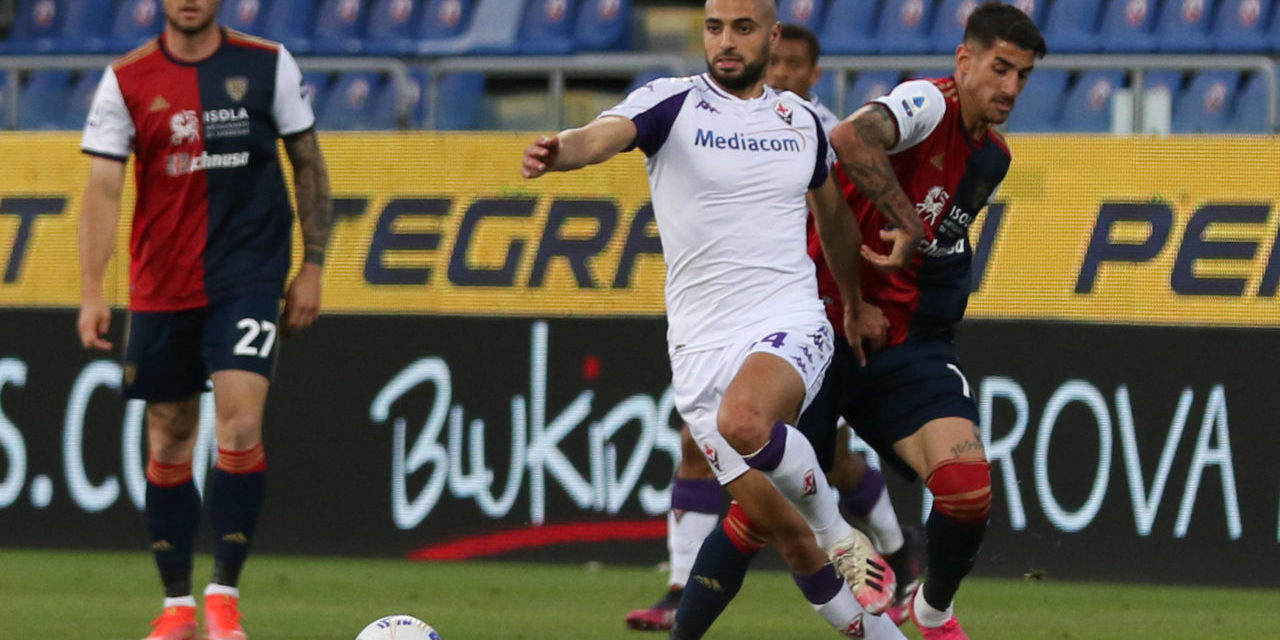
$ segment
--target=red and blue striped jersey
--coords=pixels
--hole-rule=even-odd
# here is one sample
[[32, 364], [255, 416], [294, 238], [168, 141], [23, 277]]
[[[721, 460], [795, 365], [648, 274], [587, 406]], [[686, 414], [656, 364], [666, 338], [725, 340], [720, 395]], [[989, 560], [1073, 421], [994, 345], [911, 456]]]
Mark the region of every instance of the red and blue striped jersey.
[[[978, 140], [966, 133], [955, 83], [953, 78], [905, 81], [887, 95], [872, 102], [883, 105], [897, 123], [898, 139], [888, 154], [899, 184], [915, 206], [924, 226], [924, 237], [912, 265], [886, 275], [862, 263], [862, 298], [882, 309], [890, 323], [889, 345], [900, 344], [910, 338], [951, 340], [968, 303], [972, 252], [968, 232], [970, 224], [987, 203], [1007, 173], [1011, 158], [1007, 143], [990, 127]], [[856, 188], [842, 170], [834, 173], [860, 226], [864, 244], [880, 253], [888, 254], [892, 247], [878, 236], [888, 221]], [[816, 233], [810, 232], [809, 247], [818, 271], [819, 293], [827, 303], [828, 316], [837, 332], [843, 328], [843, 308], [836, 284], [821, 254]]]
[[203, 60], [188, 62], [170, 56], [163, 35], [115, 61], [104, 74], [91, 107], [81, 146], [85, 153], [124, 161], [134, 153], [137, 194], [130, 241], [130, 310], [161, 311], [195, 308], [232, 296], [282, 293], [289, 265], [293, 214], [277, 152], [277, 138], [302, 133], [314, 127], [314, 115], [302, 89], [300, 69], [283, 45], [224, 29], [219, 49]]

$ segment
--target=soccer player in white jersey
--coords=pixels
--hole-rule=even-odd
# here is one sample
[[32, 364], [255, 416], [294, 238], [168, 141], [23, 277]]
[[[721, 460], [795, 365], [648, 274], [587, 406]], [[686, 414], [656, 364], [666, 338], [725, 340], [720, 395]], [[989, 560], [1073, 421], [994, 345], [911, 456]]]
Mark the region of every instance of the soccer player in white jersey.
[[[893, 567], [898, 585], [889, 615], [899, 625], [907, 619], [910, 600], [923, 564], [924, 535], [916, 528], [901, 528], [879, 470], [867, 466], [865, 458], [849, 451], [849, 428], [843, 421], [835, 436], [825, 432], [812, 443], [833, 487], [839, 491], [841, 511], [868, 534], [876, 548]], [[637, 630], [670, 630], [700, 546], [719, 524], [720, 492], [715, 476], [686, 427], [681, 432], [682, 456], [673, 478], [671, 510], [668, 516], [669, 573], [666, 592], [651, 607], [629, 611], [626, 617], [627, 627]], [[840, 121], [811, 91], [823, 73], [817, 62], [821, 51], [817, 37], [804, 26], [783, 23], [778, 41], [772, 45], [764, 83], [778, 91], [789, 91], [806, 100], [827, 133]], [[836, 421], [834, 414], [817, 419]]]
[[[522, 172], [527, 179], [602, 162], [621, 152], [637, 148], [644, 151], [667, 270], [668, 345], [677, 407], [717, 477], [735, 499], [724, 525], [723, 543], [749, 547], [773, 543], [792, 570], [798, 586], [815, 609], [840, 632], [870, 638], [904, 638], [889, 618], [868, 614], [848, 585], [874, 587], [859, 591], [874, 612], [888, 606], [892, 595], [892, 574], [866, 538], [841, 519], [810, 443], [791, 425], [819, 388], [833, 348], [832, 332], [817, 294], [813, 265], [804, 250], [806, 210], [811, 209], [845, 301], [845, 328], [855, 352], [861, 353], [861, 336], [883, 331], [882, 325], [869, 329], [860, 298], [857, 254], [862, 241], [829, 175], [830, 151], [819, 119], [797, 98], [765, 87], [762, 74], [780, 30], [773, 0], [707, 0], [703, 33], [708, 72], [697, 76], [655, 80], [585, 126], [538, 138], [524, 152]], [[671, 637], [686, 638], [680, 626], [697, 621], [677, 618]], [[689, 585], [735, 591], [739, 585], [701, 585], [694, 575]], [[871, 598], [873, 589], [887, 598]]]

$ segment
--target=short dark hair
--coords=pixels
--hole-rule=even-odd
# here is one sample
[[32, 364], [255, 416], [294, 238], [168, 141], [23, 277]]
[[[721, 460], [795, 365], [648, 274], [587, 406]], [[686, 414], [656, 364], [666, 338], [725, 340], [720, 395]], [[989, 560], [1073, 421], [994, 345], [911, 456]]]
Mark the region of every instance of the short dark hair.
[[975, 41], [986, 47], [992, 46], [996, 39], [1005, 40], [1019, 47], [1033, 52], [1037, 58], [1042, 58], [1048, 53], [1044, 38], [1039, 29], [1025, 13], [1016, 7], [997, 1], [988, 1], [974, 10], [967, 21], [963, 41]]
[[812, 31], [801, 25], [790, 23], [783, 23], [781, 29], [780, 38], [784, 40], [803, 40], [807, 45], [810, 51], [810, 63], [816, 65], [821, 54], [819, 41], [816, 35]]

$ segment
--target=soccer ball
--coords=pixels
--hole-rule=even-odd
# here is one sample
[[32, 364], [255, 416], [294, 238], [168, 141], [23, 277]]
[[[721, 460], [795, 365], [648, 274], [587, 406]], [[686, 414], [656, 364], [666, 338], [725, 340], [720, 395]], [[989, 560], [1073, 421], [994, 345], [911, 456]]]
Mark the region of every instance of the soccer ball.
[[357, 636], [356, 640], [440, 640], [440, 636], [433, 628], [423, 621], [412, 616], [403, 614], [383, 617], [367, 625]]

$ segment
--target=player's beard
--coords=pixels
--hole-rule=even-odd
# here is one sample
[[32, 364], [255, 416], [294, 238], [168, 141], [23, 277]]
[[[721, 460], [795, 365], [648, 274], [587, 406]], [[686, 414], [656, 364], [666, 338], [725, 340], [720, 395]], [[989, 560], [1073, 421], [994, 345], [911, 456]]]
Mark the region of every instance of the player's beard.
[[707, 60], [707, 68], [709, 73], [718, 84], [731, 91], [743, 91], [760, 81], [765, 72], [768, 59], [767, 51], [765, 55], [753, 62], [744, 61], [740, 72], [732, 75], [721, 72], [714, 66], [713, 60]]
[[169, 25], [182, 34], [189, 36], [197, 35], [207, 30], [214, 24], [217, 15], [216, 10], [209, 15], [208, 19], [196, 25], [187, 27], [182, 25], [177, 21], [166, 16], [166, 20]]

